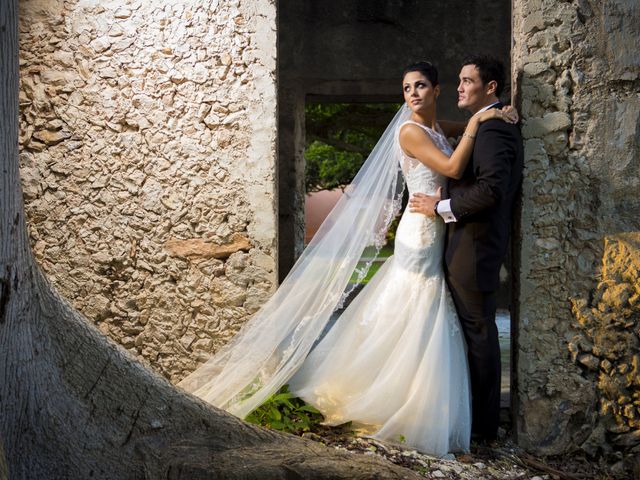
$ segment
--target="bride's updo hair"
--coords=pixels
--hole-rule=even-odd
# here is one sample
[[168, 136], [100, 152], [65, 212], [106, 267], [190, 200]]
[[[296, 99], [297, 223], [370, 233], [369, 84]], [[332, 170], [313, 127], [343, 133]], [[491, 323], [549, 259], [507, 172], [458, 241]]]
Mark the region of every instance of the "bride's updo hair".
[[435, 66], [433, 66], [430, 62], [426, 61], [421, 61], [409, 65], [404, 68], [402, 76], [402, 80], [408, 72], [419, 72], [423, 74], [431, 83], [433, 87], [438, 86], [438, 72]]

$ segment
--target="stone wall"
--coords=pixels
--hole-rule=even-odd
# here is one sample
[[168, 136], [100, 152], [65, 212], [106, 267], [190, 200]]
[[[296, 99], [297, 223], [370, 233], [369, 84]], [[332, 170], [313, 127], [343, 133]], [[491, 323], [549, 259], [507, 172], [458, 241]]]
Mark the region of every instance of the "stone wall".
[[[515, 0], [513, 66], [518, 102], [522, 115], [526, 157], [521, 210], [516, 236], [518, 275], [516, 360], [514, 392], [518, 442], [526, 448], [548, 454], [581, 449], [593, 452], [593, 443], [610, 441], [597, 432], [601, 414], [596, 378], [572, 351], [572, 339], [583, 330], [574, 320], [571, 299], [589, 299], [601, 273], [604, 239], [607, 234], [640, 231], [640, 156], [639, 152], [640, 112], [640, 50], [628, 46], [637, 44], [639, 36], [640, 6], [635, 0], [587, 1]], [[631, 327], [623, 327], [635, 341], [630, 341], [628, 356], [638, 352], [637, 332]], [[612, 335], [603, 348], [616, 350], [615, 339]]]
[[606, 237], [602, 268], [602, 277], [594, 293], [588, 298], [573, 299], [573, 310], [576, 319], [572, 326], [578, 331], [569, 343], [572, 359], [584, 368], [584, 375], [596, 385], [596, 395], [598, 403], [598, 415], [595, 420], [595, 426], [588, 440], [581, 447], [592, 455], [611, 453], [616, 449], [623, 451], [628, 450], [640, 457], [640, 233], [636, 232]]
[[20, 3], [21, 116], [20, 121], [21, 170], [31, 238], [38, 261], [59, 291], [104, 332], [171, 379], [176, 381], [232, 336], [269, 295], [275, 283], [275, 211], [276, 65], [275, 0], [111, 1], [79, 0], [28, 0]]

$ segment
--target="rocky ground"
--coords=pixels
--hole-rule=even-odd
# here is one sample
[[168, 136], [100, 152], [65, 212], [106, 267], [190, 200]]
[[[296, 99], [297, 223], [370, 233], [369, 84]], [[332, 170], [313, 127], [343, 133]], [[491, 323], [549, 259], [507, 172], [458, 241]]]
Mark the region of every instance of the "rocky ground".
[[625, 468], [621, 465], [608, 465], [589, 460], [582, 456], [537, 458], [527, 454], [505, 438], [490, 446], [473, 445], [470, 454], [449, 455], [445, 458], [437, 458], [420, 453], [401, 444], [395, 444], [357, 436], [347, 428], [321, 428], [302, 436], [335, 448], [363, 455], [376, 455], [415, 471], [430, 479], [481, 480], [599, 480], [640, 478], [639, 471], [628, 470], [629, 462], [625, 463]]

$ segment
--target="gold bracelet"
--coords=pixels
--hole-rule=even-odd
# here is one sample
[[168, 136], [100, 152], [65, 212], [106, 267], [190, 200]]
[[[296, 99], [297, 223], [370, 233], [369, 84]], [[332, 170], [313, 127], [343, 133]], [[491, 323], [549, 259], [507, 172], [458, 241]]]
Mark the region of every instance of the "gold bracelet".
[[464, 132], [462, 135], [463, 137], [467, 137], [473, 140], [474, 138], [475, 140], [475, 135], [467, 134], [469, 133]]

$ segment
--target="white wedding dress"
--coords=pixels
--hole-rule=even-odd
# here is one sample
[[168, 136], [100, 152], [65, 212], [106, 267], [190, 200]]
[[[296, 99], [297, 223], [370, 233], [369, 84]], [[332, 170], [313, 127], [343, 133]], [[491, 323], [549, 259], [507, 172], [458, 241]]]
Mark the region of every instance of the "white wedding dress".
[[[455, 310], [444, 279], [442, 264], [445, 229], [443, 221], [412, 212], [406, 209], [397, 228], [394, 253], [341, 315], [326, 335], [314, 348], [288, 383], [292, 392], [320, 410], [330, 426], [350, 421], [366, 434], [377, 438], [400, 442], [428, 453], [439, 455], [457, 451], [468, 451], [471, 425], [469, 380], [465, 346]], [[402, 153], [401, 166], [410, 194], [418, 192], [433, 194], [444, 179], [415, 159]], [[423, 128], [443, 152], [450, 156], [451, 149], [444, 135], [418, 124]]]

